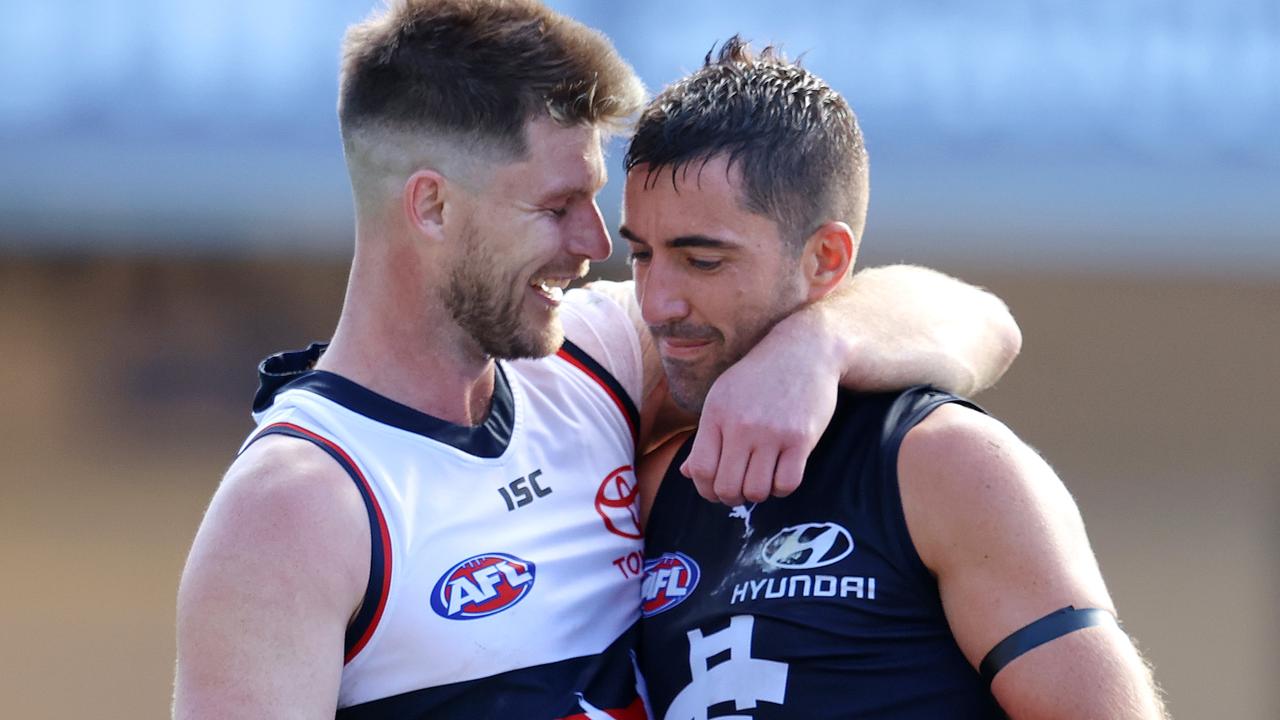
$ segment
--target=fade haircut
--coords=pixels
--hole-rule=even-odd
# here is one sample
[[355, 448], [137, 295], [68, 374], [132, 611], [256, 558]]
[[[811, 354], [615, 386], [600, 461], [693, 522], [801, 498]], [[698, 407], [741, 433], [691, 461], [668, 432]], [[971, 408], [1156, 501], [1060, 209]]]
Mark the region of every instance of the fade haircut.
[[344, 144], [349, 157], [362, 134], [377, 137], [390, 133], [416, 138], [439, 147], [460, 147], [464, 154], [479, 152], [492, 159], [513, 160], [526, 156], [525, 123], [544, 115], [565, 126], [588, 124], [615, 130], [639, 109], [644, 100], [644, 89], [638, 78], [604, 35], [533, 0], [391, 0], [385, 10], [348, 29], [343, 44], [338, 111]]
[[628, 172], [641, 164], [649, 167], [645, 182], [655, 182], [658, 172], [671, 168], [673, 183], [695, 163], [702, 165], [721, 154], [727, 156], [729, 167], [738, 166], [745, 185], [740, 202], [746, 210], [774, 219], [789, 246], [798, 251], [806, 238], [826, 221], [844, 221], [860, 239], [865, 223], [869, 189], [868, 159], [855, 114], [840, 94], [811, 72], [789, 61], [770, 45], [756, 56], [746, 41], [735, 34], [718, 50], [707, 53], [703, 68], [666, 88], [645, 107], [623, 163]]

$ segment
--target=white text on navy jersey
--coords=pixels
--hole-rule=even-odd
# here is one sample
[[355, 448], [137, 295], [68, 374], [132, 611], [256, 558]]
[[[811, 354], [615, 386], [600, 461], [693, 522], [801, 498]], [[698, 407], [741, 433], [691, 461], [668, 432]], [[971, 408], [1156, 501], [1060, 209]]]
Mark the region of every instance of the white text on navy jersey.
[[785, 577], [773, 577], [756, 580], [749, 580], [735, 585], [731, 598], [730, 604], [752, 600], [803, 597], [837, 597], [876, 600], [876, 581], [874, 577], [799, 574]]

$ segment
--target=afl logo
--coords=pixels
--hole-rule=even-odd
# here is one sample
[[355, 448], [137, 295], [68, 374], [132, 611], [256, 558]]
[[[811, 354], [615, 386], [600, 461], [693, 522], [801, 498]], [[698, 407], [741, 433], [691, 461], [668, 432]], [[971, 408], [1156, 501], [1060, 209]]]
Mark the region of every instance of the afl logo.
[[430, 603], [436, 613], [447, 619], [466, 620], [479, 618], [499, 613], [513, 606], [526, 596], [534, 584], [535, 568], [533, 563], [503, 553], [489, 553], [472, 557], [455, 565], [440, 578], [433, 588]]
[[698, 583], [700, 575], [700, 568], [693, 559], [683, 553], [664, 553], [660, 558], [647, 561], [644, 566], [645, 575], [642, 587], [642, 616], [650, 617], [675, 607], [693, 593]]
[[607, 529], [613, 534], [632, 539], [641, 539], [643, 535], [640, 526], [638, 513], [637, 492], [638, 484], [632, 467], [628, 465], [617, 468], [609, 473], [599, 486], [595, 500], [595, 506]]
[[794, 569], [811, 569], [833, 564], [845, 558], [852, 552], [854, 545], [851, 535], [845, 528], [834, 523], [808, 523], [785, 528], [766, 541], [761, 550], [763, 562], [775, 567]]

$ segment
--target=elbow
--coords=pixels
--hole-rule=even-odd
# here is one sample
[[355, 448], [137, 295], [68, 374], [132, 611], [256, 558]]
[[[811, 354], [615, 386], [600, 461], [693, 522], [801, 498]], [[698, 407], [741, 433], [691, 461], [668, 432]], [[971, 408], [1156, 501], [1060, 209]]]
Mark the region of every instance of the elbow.
[[[952, 391], [964, 395], [973, 395], [992, 387], [1002, 378], [1019, 354], [1022, 346], [1022, 334], [1019, 326], [1003, 301], [993, 295], [988, 295], [990, 304], [985, 313], [987, 320], [979, 334], [969, 338], [969, 352], [958, 356], [969, 358], [969, 362], [958, 363], [958, 367], [953, 367]], [[974, 340], [979, 344], [975, 347]]]
[[997, 299], [999, 306], [993, 316], [991, 332], [993, 345], [996, 349], [996, 355], [995, 360], [998, 377], [1005, 373], [1019, 354], [1022, 347], [1022, 333], [1020, 327], [1005, 304]]

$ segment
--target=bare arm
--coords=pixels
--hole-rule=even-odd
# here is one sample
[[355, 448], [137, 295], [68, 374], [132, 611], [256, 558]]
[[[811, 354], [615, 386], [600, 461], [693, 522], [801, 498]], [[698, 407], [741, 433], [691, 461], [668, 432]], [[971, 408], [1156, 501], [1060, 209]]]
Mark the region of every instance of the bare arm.
[[[1039, 618], [1068, 605], [1114, 611], [1075, 504], [1065, 488], [1043, 460], [999, 422], [966, 408], [950, 405], [938, 409], [907, 435], [899, 456], [899, 480], [908, 528], [922, 560], [936, 574], [946, 616], [959, 646], [975, 669], [996, 643]], [[1065, 634], [1016, 658], [996, 674], [991, 689], [1006, 713], [1015, 720], [1060, 718], [1113, 720], [1165, 718], [1149, 671], [1126, 634], [1117, 625], [1108, 623]]]
[[698, 422], [698, 436], [683, 469], [703, 497], [733, 505], [791, 493], [799, 485], [807, 456], [823, 433], [834, 409], [837, 384], [868, 392], [928, 383], [953, 392], [971, 392], [989, 387], [1003, 374], [1021, 347], [1021, 333], [1002, 301], [983, 290], [929, 269], [909, 266], [893, 266], [860, 271], [834, 291], [779, 322], [755, 348], [714, 382], [700, 420], [677, 409], [666, 392], [661, 364], [635, 300], [633, 283], [596, 282], [589, 286], [624, 307], [638, 337], [643, 378], [640, 407], [642, 422], [640, 454]]
[[1004, 303], [993, 294], [936, 271], [917, 266], [897, 265], [862, 270], [826, 297], [778, 323], [766, 340], [775, 348], [809, 344], [813, 350], [830, 352], [841, 371], [841, 386], [864, 391], [892, 390], [925, 383], [958, 394], [973, 394], [992, 386], [1006, 371], [1021, 348], [1021, 332]]
[[[897, 389], [927, 383], [956, 394], [973, 394], [990, 387], [1001, 378], [1021, 350], [1021, 332], [1004, 302], [989, 292], [939, 272], [919, 266], [895, 265], [861, 270], [831, 294], [778, 323], [761, 344], [784, 348], [802, 347], [807, 357], [821, 356], [839, 368], [841, 385], [850, 389], [869, 391]], [[643, 397], [647, 397], [660, 382], [663, 369], [636, 302], [632, 282], [596, 281], [588, 287], [609, 297], [625, 309], [638, 335], [643, 367]]]
[[683, 468], [703, 497], [732, 505], [790, 494], [800, 483], [807, 456], [823, 434], [834, 410], [837, 383], [849, 389], [868, 391], [887, 390], [928, 383], [953, 392], [971, 392], [988, 387], [1002, 375], [1020, 349], [1021, 333], [1002, 301], [983, 290], [929, 269], [907, 265], [862, 270], [821, 299], [782, 319], [745, 357], [719, 377], [708, 395], [699, 424], [697, 439]]
[[361, 600], [369, 571], [370, 537], [363, 502], [347, 474], [319, 449], [291, 438], [267, 437], [250, 446], [232, 466], [214, 498], [194, 542], [178, 592], [178, 657], [173, 716], [181, 720], [231, 717], [332, 718], [336, 710], [346, 625]]

